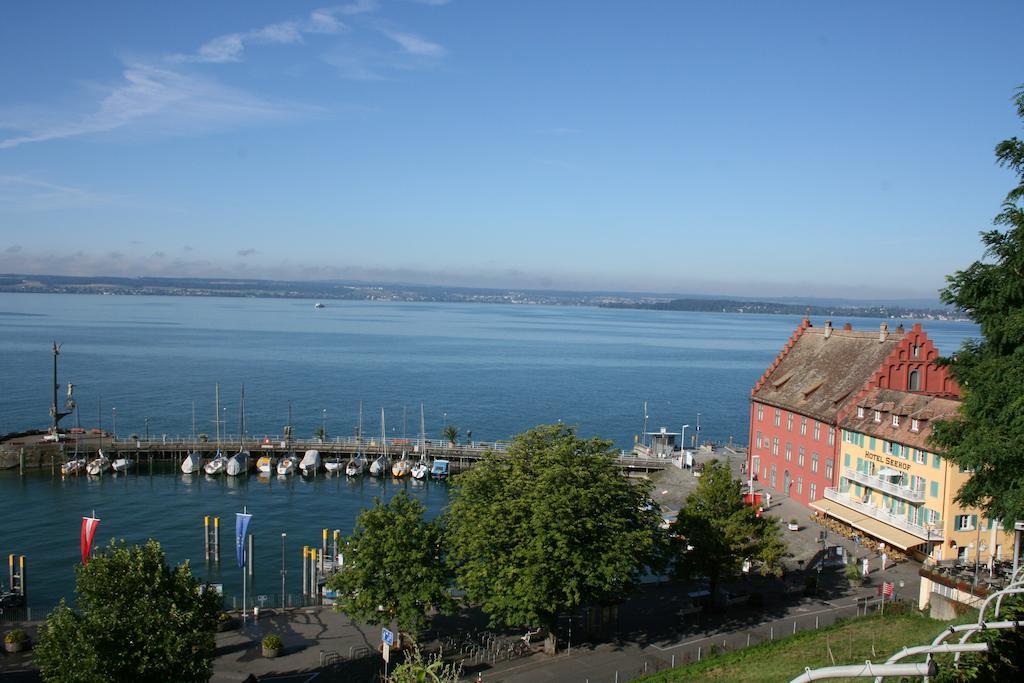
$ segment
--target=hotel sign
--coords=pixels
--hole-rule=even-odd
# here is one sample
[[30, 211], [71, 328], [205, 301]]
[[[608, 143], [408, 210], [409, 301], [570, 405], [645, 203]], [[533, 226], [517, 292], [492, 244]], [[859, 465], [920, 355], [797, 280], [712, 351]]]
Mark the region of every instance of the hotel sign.
[[908, 471], [911, 469], [910, 463], [893, 457], [880, 455], [866, 450], [865, 455], [866, 458], [883, 464], [886, 466]]

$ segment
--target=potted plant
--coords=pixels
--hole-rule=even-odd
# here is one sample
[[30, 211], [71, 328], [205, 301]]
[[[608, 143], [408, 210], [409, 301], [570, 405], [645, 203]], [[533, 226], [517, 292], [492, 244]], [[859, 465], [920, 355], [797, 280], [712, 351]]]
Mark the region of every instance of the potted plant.
[[790, 518], [788, 525], [788, 530], [793, 531], [799, 531], [799, 524], [797, 518]]
[[274, 658], [278, 657], [283, 645], [281, 638], [275, 634], [269, 634], [262, 639], [262, 656], [268, 658]]
[[453, 447], [456, 445], [459, 434], [458, 428], [452, 424], [448, 424], [443, 431], [444, 436], [448, 442], [449, 447]]
[[11, 653], [19, 652], [27, 648], [29, 640], [25, 631], [21, 629], [13, 629], [5, 634], [4, 639], [4, 647], [6, 652]]
[[850, 583], [854, 585], [859, 584], [863, 584], [864, 578], [861, 570], [857, 564], [847, 564], [844, 573], [845, 576]]
[[218, 615], [216, 629], [217, 632], [225, 632], [233, 629], [237, 627], [237, 622], [233, 616], [227, 612], [222, 611]]

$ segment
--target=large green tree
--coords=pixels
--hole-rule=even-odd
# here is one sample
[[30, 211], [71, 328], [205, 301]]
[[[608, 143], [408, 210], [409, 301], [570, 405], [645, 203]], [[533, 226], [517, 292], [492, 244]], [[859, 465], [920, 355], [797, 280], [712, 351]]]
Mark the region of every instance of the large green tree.
[[[981, 339], [966, 341], [948, 363], [953, 376], [961, 387], [963, 401], [958, 419], [937, 423], [932, 440], [946, 457], [974, 473], [957, 495], [962, 504], [984, 508], [986, 516], [1010, 523], [1024, 519], [1024, 211], [1019, 204], [1024, 197], [1024, 142], [1014, 137], [997, 144], [995, 151], [998, 163], [1016, 173], [1018, 184], [1008, 194], [994, 222], [998, 228], [980, 233], [986, 256], [948, 278], [948, 285], [942, 292], [943, 300], [964, 310], [980, 327]], [[1024, 88], [1015, 97], [1018, 114], [1024, 121]]]
[[649, 483], [630, 480], [619, 470], [609, 441], [578, 439], [574, 429], [559, 424], [537, 427], [515, 437], [506, 453], [488, 455], [482, 462], [454, 479], [451, 503], [445, 515], [449, 553], [459, 587], [498, 624], [548, 627], [547, 651], [555, 650], [554, 630], [558, 616], [588, 602], [617, 602], [633, 588], [656, 550], [659, 516], [649, 505]]
[[677, 577], [707, 577], [711, 594], [715, 596], [721, 580], [738, 573], [746, 560], [750, 560], [762, 574], [779, 574], [786, 551], [777, 519], [769, 516], [758, 517], [755, 511], [743, 502], [740, 482], [733, 479], [728, 467], [712, 460], [704, 469], [697, 487], [687, 500], [672, 527], [676, 541], [669, 566]]
[[377, 499], [372, 507], [361, 512], [357, 519], [353, 533], [347, 540], [344, 553], [345, 563], [341, 571], [331, 576], [326, 586], [339, 592], [338, 609], [356, 619], [371, 624], [395, 624], [400, 631], [412, 635], [427, 625], [431, 610], [449, 611], [452, 604], [450, 593], [450, 573], [441, 555], [441, 528], [436, 520], [426, 521], [424, 506], [401, 491], [386, 504]]
[[214, 633], [222, 598], [213, 591], [202, 591], [187, 562], [174, 568], [168, 565], [158, 542], [151, 540], [142, 546], [113, 543], [76, 571], [77, 602], [74, 610], [62, 602], [48, 617], [35, 650], [35, 660], [45, 681], [64, 683], [129, 682], [136, 681], [208, 681], [215, 649]]

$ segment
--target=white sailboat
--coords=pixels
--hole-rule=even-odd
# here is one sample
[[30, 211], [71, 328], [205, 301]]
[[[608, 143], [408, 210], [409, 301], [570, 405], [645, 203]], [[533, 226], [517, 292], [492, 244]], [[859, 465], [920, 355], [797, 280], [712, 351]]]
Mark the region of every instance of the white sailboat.
[[305, 453], [299, 465], [300, 470], [304, 476], [315, 476], [320, 467], [321, 461], [319, 451], [315, 449], [308, 449]]
[[134, 464], [133, 460], [126, 458], [118, 458], [113, 461], [111, 466], [114, 473], [126, 473]]
[[61, 471], [63, 476], [77, 475], [84, 471], [87, 462], [85, 458], [73, 458], [62, 464]]
[[388, 468], [389, 461], [387, 451], [386, 430], [385, 425], [384, 410], [382, 406], [381, 411], [381, 439], [382, 453], [371, 463], [369, 471], [372, 476], [379, 477], [384, 475]]
[[401, 458], [392, 464], [392, 475], [397, 478], [402, 478], [410, 474], [412, 466], [411, 462], [407, 457], [406, 453], [403, 451]]
[[110, 460], [103, 452], [101, 448], [98, 452], [98, 457], [89, 462], [85, 469], [89, 475], [97, 476], [101, 475], [110, 468]]
[[218, 449], [214, 457], [206, 463], [203, 469], [204, 472], [209, 475], [219, 475], [224, 473], [229, 458], [226, 456]]
[[359, 403], [359, 417], [357, 425], [356, 440], [356, 454], [352, 456], [345, 467], [345, 472], [347, 476], [352, 477], [359, 476], [365, 472], [367, 468], [367, 462], [363, 453], [362, 442], [362, 433], [363, 411], [362, 400]]
[[225, 472], [230, 476], [237, 476], [248, 472], [249, 466], [250, 454], [248, 450], [242, 450], [229, 458], [225, 467]]
[[425, 479], [428, 473], [429, 469], [426, 463], [426, 441], [425, 432], [424, 409], [422, 401], [421, 404], [421, 428], [420, 441], [416, 448], [419, 454], [419, 460], [411, 467], [410, 474], [414, 480], [421, 480]]
[[345, 462], [340, 458], [342, 457], [336, 455], [322, 461], [325, 471], [329, 474], [334, 474], [342, 471], [345, 466]]
[[274, 472], [276, 461], [272, 455], [263, 455], [257, 459], [257, 471], [261, 474], [268, 475]]
[[290, 452], [280, 460], [277, 465], [277, 474], [284, 476], [294, 474], [298, 466], [299, 460], [298, 456], [294, 452]]
[[192, 474], [197, 472], [202, 469], [204, 462], [202, 454], [198, 451], [191, 451], [182, 462], [180, 469], [183, 474]]
[[249, 468], [250, 454], [244, 447], [245, 430], [244, 383], [241, 387], [240, 402], [240, 421], [239, 444], [239, 451], [228, 459], [225, 469], [226, 474], [230, 476], [238, 476], [242, 474], [248, 473]]

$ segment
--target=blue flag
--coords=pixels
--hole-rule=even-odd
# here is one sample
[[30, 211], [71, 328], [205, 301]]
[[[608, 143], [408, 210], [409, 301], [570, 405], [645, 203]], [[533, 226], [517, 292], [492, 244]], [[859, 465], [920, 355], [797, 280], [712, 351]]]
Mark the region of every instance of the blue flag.
[[247, 562], [246, 551], [246, 537], [248, 528], [252, 515], [243, 513], [236, 513], [236, 555], [239, 568], [244, 568]]

